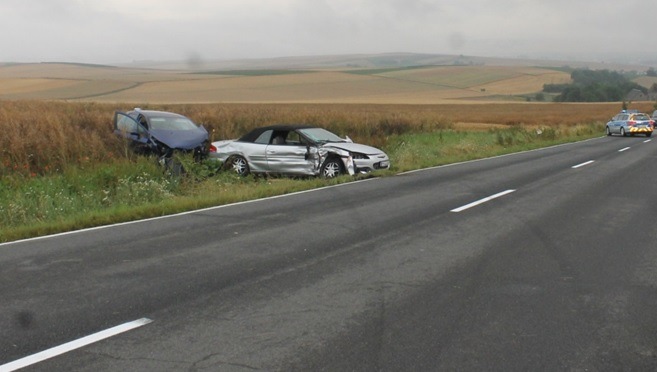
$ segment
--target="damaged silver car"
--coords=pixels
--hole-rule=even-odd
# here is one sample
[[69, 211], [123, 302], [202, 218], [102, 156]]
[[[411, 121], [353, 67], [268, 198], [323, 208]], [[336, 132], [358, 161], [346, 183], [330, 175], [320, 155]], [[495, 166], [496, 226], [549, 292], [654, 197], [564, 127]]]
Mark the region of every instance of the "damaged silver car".
[[226, 169], [231, 169], [239, 175], [258, 174], [269, 174], [320, 176], [330, 178], [347, 173], [351, 175], [390, 168], [390, 160], [384, 152], [374, 147], [353, 143], [348, 137], [344, 139], [329, 131], [322, 128], [300, 125], [275, 125], [255, 129], [238, 139], [213, 142], [213, 146], [217, 150], [209, 156], [220, 160]]

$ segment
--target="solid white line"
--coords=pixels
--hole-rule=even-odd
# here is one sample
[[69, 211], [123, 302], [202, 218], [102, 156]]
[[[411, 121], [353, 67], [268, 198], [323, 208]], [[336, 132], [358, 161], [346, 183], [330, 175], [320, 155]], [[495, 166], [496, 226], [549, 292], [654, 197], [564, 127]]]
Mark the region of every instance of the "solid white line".
[[625, 148], [621, 149], [617, 152], [623, 152], [628, 150], [632, 147], [627, 147]]
[[476, 159], [459, 162], [424, 168], [398, 173], [397, 175], [402, 175], [416, 173], [438, 169], [457, 166], [465, 164], [481, 162], [496, 159], [515, 156], [530, 153], [543, 151], [577, 144], [606, 138], [606, 136], [603, 136], [580, 141], [567, 143], [541, 148], [535, 149], [500, 155], [488, 157], [486, 158]]
[[651, 139], [648, 139], [644, 141], [644, 143], [648, 143], [652, 141]]
[[[230, 207], [242, 204], [246, 204], [259, 202], [271, 199], [287, 197], [327, 189], [347, 186], [353, 184], [376, 180], [379, 178], [371, 178], [362, 180], [301, 191], [287, 194], [246, 201], [205, 208], [157, 217], [99, 226], [36, 237], [0, 243], [0, 249], [4, 246], [14, 245], [20, 243], [49, 239], [51, 238], [70, 235], [128, 225], [137, 224], [145, 222], [171, 218]], [[568, 143], [542, 148], [495, 156], [487, 158], [478, 159], [432, 167], [398, 173], [401, 175], [460, 165], [470, 163], [480, 162], [493, 159], [514, 156], [533, 152], [537, 152], [560, 147], [569, 146], [590, 141], [603, 139], [607, 136], [603, 136], [576, 142]]]
[[480, 200], [471, 203], [455, 209], [451, 210], [451, 212], [461, 212], [463, 211], [484, 203], [503, 196], [512, 193], [516, 191], [517, 190], [506, 190], [506, 191], [496, 194]]
[[67, 343], [23, 358], [0, 366], [0, 372], [9, 372], [32, 365], [88, 345], [131, 330], [143, 326], [153, 321], [147, 318], [143, 318], [120, 325]]
[[366, 179], [334, 185], [327, 186], [315, 189], [310, 189], [296, 192], [257, 199], [238, 202], [189, 211], [168, 215], [124, 222], [87, 228], [48, 235], [1, 243], [0, 247], [21, 243], [48, 239], [58, 237], [111, 228], [142, 223], [146, 222], [172, 218], [199, 213], [221, 209], [240, 205], [261, 202], [267, 200], [288, 197], [328, 189], [340, 187], [377, 180], [378, 178], [375, 177]]
[[586, 162], [573, 166], [572, 169], [576, 169], [593, 163], [594, 161], [592, 160], [587, 162]]

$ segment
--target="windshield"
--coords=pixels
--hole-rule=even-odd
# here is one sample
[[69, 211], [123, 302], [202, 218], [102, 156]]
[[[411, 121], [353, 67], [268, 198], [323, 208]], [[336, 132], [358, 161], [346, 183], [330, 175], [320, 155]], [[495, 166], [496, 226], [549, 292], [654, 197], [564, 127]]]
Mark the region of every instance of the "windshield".
[[195, 123], [188, 119], [183, 117], [150, 117], [150, 125], [151, 129], [156, 130], [172, 130], [177, 131], [194, 130], [198, 128]]
[[333, 133], [321, 128], [307, 128], [298, 130], [301, 134], [313, 141], [318, 143], [335, 142], [348, 142], [342, 138], [341, 138]]

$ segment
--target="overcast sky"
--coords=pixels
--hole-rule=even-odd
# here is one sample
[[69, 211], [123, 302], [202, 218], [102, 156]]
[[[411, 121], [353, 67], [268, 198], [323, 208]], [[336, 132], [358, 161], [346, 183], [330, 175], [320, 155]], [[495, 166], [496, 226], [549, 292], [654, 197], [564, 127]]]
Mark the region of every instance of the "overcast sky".
[[0, 0], [0, 62], [32, 62], [57, 61], [112, 64], [144, 60], [166, 61], [256, 58], [320, 55], [401, 52], [441, 54], [461, 54], [475, 56], [600, 58], [611, 53], [641, 53], [643, 57], [657, 60], [655, 37], [657, 26], [657, 0], [325, 0]]

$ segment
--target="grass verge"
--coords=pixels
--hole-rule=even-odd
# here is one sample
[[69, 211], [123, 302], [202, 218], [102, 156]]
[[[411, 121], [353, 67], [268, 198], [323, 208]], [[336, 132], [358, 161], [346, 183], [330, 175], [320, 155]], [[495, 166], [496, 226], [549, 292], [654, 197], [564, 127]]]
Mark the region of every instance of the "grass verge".
[[[1, 179], [0, 208], [0, 241], [4, 242], [91, 227], [177, 213], [191, 210], [290, 193], [352, 181], [353, 177], [345, 176], [330, 180], [317, 178], [253, 177], [241, 178], [229, 172], [216, 172], [215, 165], [208, 163], [189, 166], [190, 171], [184, 176], [172, 176], [163, 171], [152, 158], [116, 159], [91, 167], [70, 167], [65, 172], [34, 177], [18, 174]], [[582, 125], [528, 129], [519, 125], [504, 129], [490, 129], [486, 131], [463, 131], [444, 129], [423, 133], [392, 134], [387, 140], [384, 149], [390, 156], [394, 168], [377, 175], [388, 176], [400, 172], [528, 150], [601, 136], [601, 124]]]

